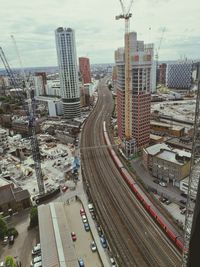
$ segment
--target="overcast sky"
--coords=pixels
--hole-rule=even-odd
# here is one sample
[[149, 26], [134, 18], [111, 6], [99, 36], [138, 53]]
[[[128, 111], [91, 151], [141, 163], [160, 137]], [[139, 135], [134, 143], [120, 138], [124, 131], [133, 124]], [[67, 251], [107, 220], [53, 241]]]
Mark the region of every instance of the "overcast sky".
[[[56, 66], [57, 62], [54, 31], [58, 26], [70, 27], [75, 30], [77, 50], [77, 56], [85, 56], [89, 57], [91, 63], [110, 63], [114, 62], [114, 50], [119, 47], [123, 46], [124, 20], [115, 21], [115, 16], [121, 14], [121, 8], [118, 0], [1, 0], [0, 13], [0, 46], [2, 46], [9, 61], [14, 68], [19, 66], [15, 51], [10, 35], [14, 35], [19, 48], [22, 61], [24, 66]], [[131, 30], [137, 31], [139, 39], [148, 42], [153, 42], [157, 48], [164, 26], [167, 31], [165, 31], [159, 54], [159, 60], [168, 60], [179, 59], [185, 57], [194, 59], [200, 57], [200, 0], [135, 0], [132, 7], [133, 16], [130, 25]], [[0, 61], [0, 68], [3, 66]], [[128, 3], [131, 1], [124, 1]]]

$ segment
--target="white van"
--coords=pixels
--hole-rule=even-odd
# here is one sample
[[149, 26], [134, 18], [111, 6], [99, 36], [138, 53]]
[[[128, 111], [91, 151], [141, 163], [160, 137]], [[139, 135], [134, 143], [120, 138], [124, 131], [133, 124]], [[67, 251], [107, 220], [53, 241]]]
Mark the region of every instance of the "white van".
[[41, 261], [36, 263], [32, 266], [35, 267], [42, 267], [42, 262]]
[[42, 257], [41, 256], [37, 256], [34, 258], [33, 259], [31, 262], [31, 266], [33, 266], [35, 263], [40, 262], [42, 261]]

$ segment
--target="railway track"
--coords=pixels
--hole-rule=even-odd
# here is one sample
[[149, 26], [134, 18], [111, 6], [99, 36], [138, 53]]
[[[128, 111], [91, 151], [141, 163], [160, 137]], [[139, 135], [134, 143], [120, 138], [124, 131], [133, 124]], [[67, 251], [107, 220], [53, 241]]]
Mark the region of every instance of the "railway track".
[[[180, 254], [154, 222], [150, 216], [149, 216], [124, 182], [120, 174], [116, 168], [106, 147], [94, 149], [85, 149], [81, 150], [82, 163], [83, 169], [83, 175], [86, 179], [89, 186], [89, 190], [96, 208], [98, 216], [108, 239], [113, 252], [120, 266], [161, 266], [163, 267], [180, 266]], [[112, 111], [112, 98], [110, 93], [104, 86], [99, 85], [99, 99], [95, 108], [88, 119], [84, 127], [82, 134], [81, 147], [98, 147], [105, 144], [103, 136], [102, 124], [105, 119], [109, 123], [109, 118]]]

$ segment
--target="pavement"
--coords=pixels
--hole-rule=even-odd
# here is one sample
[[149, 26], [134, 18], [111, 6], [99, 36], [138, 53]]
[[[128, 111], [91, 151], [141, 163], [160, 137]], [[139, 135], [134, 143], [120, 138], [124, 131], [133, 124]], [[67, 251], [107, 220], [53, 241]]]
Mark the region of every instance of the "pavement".
[[[87, 196], [84, 190], [82, 180], [81, 167], [79, 170], [79, 179], [76, 186], [75, 190], [71, 190], [69, 189], [65, 192], [63, 193], [62, 191], [61, 196], [60, 196], [53, 201], [60, 201], [66, 204], [69, 204], [73, 202], [73, 199], [78, 198], [82, 204], [85, 210], [88, 220], [90, 227], [90, 231], [92, 238], [95, 242], [97, 247], [100, 258], [103, 265], [87, 265], [86, 263], [86, 266], [92, 266], [90, 267], [99, 266], [110, 267], [111, 265], [108, 253], [107, 254], [108, 250], [104, 249], [103, 248], [100, 242], [99, 236], [95, 225], [95, 221], [92, 218], [88, 208], [88, 201]], [[80, 216], [80, 212], [79, 214], [77, 214], [74, 220], [77, 220], [77, 216]]]
[[0, 257], [3, 261], [4, 260], [6, 256], [10, 255], [14, 257], [16, 260], [20, 260], [22, 264], [22, 266], [26, 267], [30, 266], [30, 262], [32, 258], [31, 253], [33, 246], [38, 242], [39, 238], [39, 232], [38, 228], [34, 228], [34, 229], [28, 231], [27, 228], [29, 225], [30, 218], [29, 214], [29, 210], [25, 210], [10, 217], [6, 219], [7, 222], [9, 227], [15, 227], [17, 230], [19, 234], [15, 241], [13, 245], [8, 245], [4, 246], [0, 245]]

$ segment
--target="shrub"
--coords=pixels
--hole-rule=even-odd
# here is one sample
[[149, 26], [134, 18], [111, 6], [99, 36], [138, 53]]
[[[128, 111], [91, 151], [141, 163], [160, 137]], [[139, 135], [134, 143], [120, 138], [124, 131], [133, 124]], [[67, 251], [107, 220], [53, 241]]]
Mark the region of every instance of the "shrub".
[[18, 235], [18, 231], [14, 228], [9, 228], [7, 231], [7, 235], [9, 236], [14, 235], [15, 239]]
[[30, 222], [29, 229], [33, 229], [31, 228], [38, 226], [38, 212], [37, 207], [32, 207], [30, 213]]
[[6, 256], [5, 259], [5, 267], [16, 267], [16, 265], [13, 257], [11, 256]]
[[3, 218], [0, 217], [0, 237], [2, 240], [7, 233], [7, 229], [8, 231], [7, 225]]

